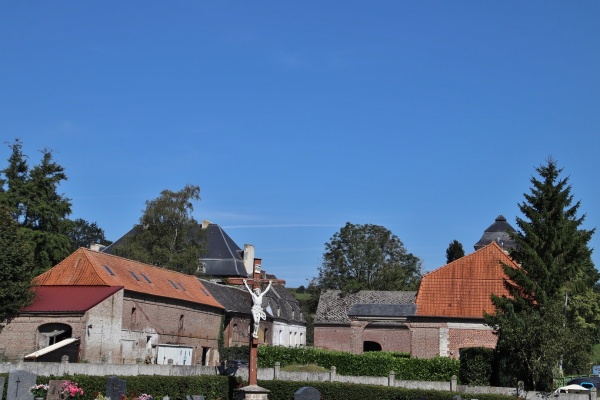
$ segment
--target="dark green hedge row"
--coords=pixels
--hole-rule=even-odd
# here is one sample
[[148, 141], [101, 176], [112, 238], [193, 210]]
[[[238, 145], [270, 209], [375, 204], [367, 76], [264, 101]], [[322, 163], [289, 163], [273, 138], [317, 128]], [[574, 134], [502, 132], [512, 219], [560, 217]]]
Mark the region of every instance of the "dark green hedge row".
[[370, 385], [364, 385], [345, 383], [275, 381], [259, 381], [258, 385], [266, 389], [270, 390], [269, 397], [270, 400], [293, 400], [295, 392], [305, 386], [310, 386], [316, 388], [321, 394], [321, 400], [362, 400], [366, 399], [389, 400], [450, 400], [456, 395], [461, 395], [462, 398], [469, 399], [475, 397], [479, 400], [515, 400], [511, 396], [480, 394], [475, 395], [471, 394], [464, 394], [445, 391], [422, 390]]
[[331, 351], [320, 349], [300, 347], [296, 348], [288, 348], [276, 346], [260, 346], [258, 361], [260, 367], [268, 368], [273, 366], [276, 362], [280, 362], [281, 367], [294, 364], [304, 365], [315, 364], [328, 369], [335, 365], [337, 374], [353, 376], [387, 376], [393, 370], [396, 375], [396, 379], [405, 380], [449, 381], [453, 375], [459, 376], [460, 366], [459, 361], [445, 357], [438, 357], [430, 359], [408, 358], [404, 353], [376, 352], [370, 352], [359, 355], [346, 352]]
[[460, 349], [460, 372], [459, 379], [461, 383], [468, 385], [477, 385], [486, 386], [490, 385], [492, 374], [492, 362], [494, 353], [493, 349], [478, 347], [466, 348]]
[[[118, 377], [127, 381], [127, 389], [128, 395], [133, 395], [138, 396], [144, 393], [151, 395], [156, 399], [162, 400], [163, 396], [169, 396], [171, 400], [185, 400], [187, 395], [201, 395], [205, 396], [206, 400], [226, 400], [231, 398], [230, 382], [232, 378], [224, 376], [196, 376], [180, 377], [158, 376], [130, 376], [128, 377]], [[93, 400], [98, 393], [105, 394], [108, 380], [109, 377], [103, 376], [101, 377], [97, 376], [78, 375], [74, 376], [51, 377], [37, 376], [37, 383], [47, 383], [51, 379], [76, 381], [84, 391], [83, 400]]]

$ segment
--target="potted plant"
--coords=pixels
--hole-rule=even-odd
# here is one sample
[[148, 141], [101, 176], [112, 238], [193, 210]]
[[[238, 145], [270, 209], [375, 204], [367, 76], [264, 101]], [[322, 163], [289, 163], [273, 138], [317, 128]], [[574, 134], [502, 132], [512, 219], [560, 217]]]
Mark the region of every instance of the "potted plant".
[[29, 390], [36, 400], [39, 399], [46, 399], [47, 394], [49, 387], [49, 385], [45, 384], [37, 384], [33, 386]]
[[66, 381], [63, 382], [61, 395], [62, 393], [62, 398], [66, 399], [75, 398], [80, 398], [83, 396], [84, 392], [82, 388], [80, 388], [76, 382], [66, 380]]

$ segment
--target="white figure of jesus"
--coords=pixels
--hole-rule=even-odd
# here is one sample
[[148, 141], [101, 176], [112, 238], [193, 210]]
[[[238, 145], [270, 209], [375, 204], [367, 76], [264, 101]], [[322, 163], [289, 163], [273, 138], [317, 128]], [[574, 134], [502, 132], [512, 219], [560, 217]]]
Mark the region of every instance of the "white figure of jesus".
[[272, 285], [272, 280], [269, 280], [269, 283], [266, 289], [262, 293], [259, 287], [252, 289], [248, 286], [246, 278], [243, 282], [245, 286], [250, 293], [252, 297], [253, 301], [253, 305], [251, 310], [253, 318], [254, 323], [252, 336], [255, 338], [258, 338], [258, 333], [260, 320], [266, 320], [266, 315], [263, 309], [262, 304], [262, 299], [264, 295], [269, 291]]

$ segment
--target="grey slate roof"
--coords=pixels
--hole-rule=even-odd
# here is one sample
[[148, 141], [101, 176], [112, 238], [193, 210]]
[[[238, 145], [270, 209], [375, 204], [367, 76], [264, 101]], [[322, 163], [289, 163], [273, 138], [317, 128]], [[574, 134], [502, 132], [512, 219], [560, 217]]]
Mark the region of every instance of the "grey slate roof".
[[[306, 321], [303, 316], [298, 302], [292, 294], [283, 286], [272, 286], [263, 299], [263, 306], [267, 315], [273, 319], [284, 321], [288, 323], [303, 325]], [[219, 303], [223, 305], [228, 313], [237, 313], [251, 315], [252, 300], [250, 294], [243, 286], [222, 284], [211, 281], [201, 279], [201, 281], [210, 293]]]
[[202, 283], [210, 293], [219, 303], [225, 307], [226, 312], [232, 312], [250, 315], [250, 311], [252, 306], [252, 301], [250, 293], [238, 286], [227, 285], [201, 279]]
[[218, 224], [209, 224], [206, 228], [207, 252], [200, 260], [204, 265], [204, 271], [206, 275], [216, 276], [239, 277], [247, 277], [248, 274], [244, 265], [243, 256], [243, 251], [227, 234]]
[[474, 246], [475, 250], [479, 250], [494, 241], [502, 248], [506, 251], [515, 247], [515, 242], [510, 237], [510, 233], [516, 231], [507, 221], [503, 215], [499, 215], [495, 220], [495, 222], [486, 229], [478, 242]]
[[410, 316], [414, 316], [416, 313], [416, 304], [354, 304], [348, 312], [348, 317], [375, 317], [396, 318]]
[[[243, 251], [224, 231], [218, 224], [207, 224], [206, 231], [206, 254], [199, 259], [203, 264], [205, 274], [210, 276], [243, 277], [247, 277], [248, 275], [243, 262]], [[127, 237], [133, 235], [140, 229], [139, 225], [135, 225], [130, 231], [102, 250], [103, 253], [114, 254], [114, 249], [120, 245]]]
[[[401, 305], [409, 306], [414, 305], [416, 311], [415, 301], [416, 291], [361, 291], [356, 293], [340, 296], [341, 291], [337, 290], [329, 290], [322, 293], [320, 297], [315, 318], [315, 324], [350, 324], [349, 313], [354, 306], [358, 305], [358, 308], [354, 309], [352, 313], [375, 313], [382, 312], [391, 313], [410, 312], [412, 307], [397, 307]], [[374, 306], [370, 309], [368, 305]]]

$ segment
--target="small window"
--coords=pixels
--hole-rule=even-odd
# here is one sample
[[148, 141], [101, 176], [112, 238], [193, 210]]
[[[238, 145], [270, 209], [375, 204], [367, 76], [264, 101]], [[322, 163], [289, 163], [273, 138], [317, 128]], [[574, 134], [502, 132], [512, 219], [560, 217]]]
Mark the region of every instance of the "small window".
[[140, 281], [140, 280], [136, 274], [132, 271], [129, 271], [131, 275], [135, 278], [136, 281]]
[[207, 296], [210, 297], [210, 296], [203, 287], [202, 289], [201, 287], [201, 291]]
[[149, 283], [152, 283], [150, 279], [143, 273], [141, 273], [142, 277]]
[[178, 288], [173, 281], [169, 280], [169, 281], [174, 288], [178, 290], [180, 290]]
[[108, 273], [112, 276], [115, 276], [114, 272], [106, 265], [103, 265], [103, 266]]
[[178, 281], [178, 285], [182, 290], [186, 291], [185, 287], [179, 282]]

